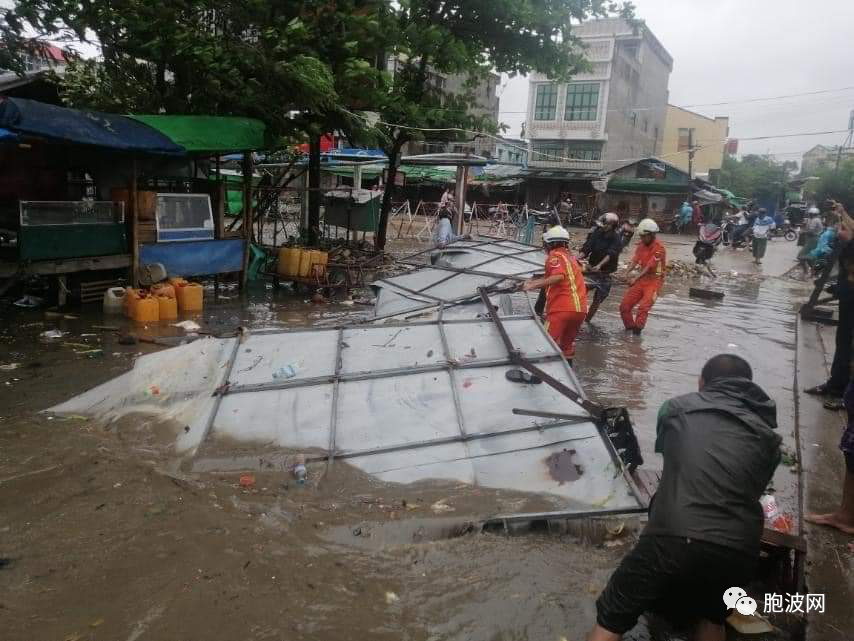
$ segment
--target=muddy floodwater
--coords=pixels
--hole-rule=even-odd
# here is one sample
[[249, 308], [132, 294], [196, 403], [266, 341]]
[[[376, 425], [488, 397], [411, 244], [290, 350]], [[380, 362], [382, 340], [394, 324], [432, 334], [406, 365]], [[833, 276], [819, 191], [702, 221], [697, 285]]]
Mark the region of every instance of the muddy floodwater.
[[[473, 524], [488, 514], [536, 508], [538, 497], [448, 483], [382, 484], [339, 461], [323, 476], [323, 465], [309, 465], [309, 482], [302, 487], [279, 465], [245, 452], [234, 451], [235, 469], [183, 465], [169, 453], [175, 431], [140, 415], [106, 427], [79, 417], [52, 419], [37, 412], [128, 370], [137, 356], [163, 347], [146, 343], [119, 345], [116, 334], [92, 326], [128, 324], [92, 309], [69, 310], [70, 317], [46, 317], [43, 310], [21, 310], [3, 302], [0, 335], [0, 555], [0, 616], [3, 640], [174, 640], [410, 639], [414, 640], [581, 639], [595, 618], [594, 601], [613, 568], [632, 543], [637, 519], [511, 536], [481, 532]], [[803, 282], [783, 275], [793, 264], [795, 243], [772, 241], [764, 267], [756, 269], [745, 252], [719, 251], [716, 282], [671, 275], [641, 337], [623, 332], [616, 309], [624, 288], [616, 286], [594, 322], [580, 333], [575, 364], [587, 393], [598, 401], [629, 407], [649, 469], [660, 469], [661, 461], [653, 451], [656, 411], [666, 398], [694, 390], [703, 361], [721, 351], [741, 354], [754, 366], [755, 378], [777, 402], [780, 431], [789, 452], [796, 453], [793, 390], [796, 307], [809, 290]], [[244, 297], [227, 287], [196, 321], [209, 330], [333, 323], [370, 312], [368, 306], [312, 303], [304, 297], [259, 283]], [[799, 519], [798, 471], [787, 463], [779, 468], [774, 483], [780, 505]], [[670, 257], [688, 260], [691, 244], [688, 238], [665, 237]], [[720, 302], [689, 298], [689, 286], [711, 287], [725, 293]], [[571, 482], [581, 471], [567, 450], [568, 466], [553, 462], [562, 482]], [[142, 337], [182, 335], [175, 326], [136, 328]], [[54, 328], [68, 333], [50, 341], [39, 335]], [[241, 486], [239, 476], [249, 468], [253, 481]]]

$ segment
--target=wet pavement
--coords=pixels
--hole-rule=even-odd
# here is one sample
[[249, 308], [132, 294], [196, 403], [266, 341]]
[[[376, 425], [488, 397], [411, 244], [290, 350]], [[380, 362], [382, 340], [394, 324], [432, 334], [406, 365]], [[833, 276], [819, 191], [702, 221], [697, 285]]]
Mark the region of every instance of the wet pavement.
[[[327, 477], [310, 467], [308, 485], [299, 488], [281, 468], [259, 461], [252, 486], [240, 486], [238, 472], [188, 474], [168, 456], [170, 432], [139, 416], [105, 428], [83, 419], [52, 420], [35, 413], [128, 370], [137, 354], [162, 348], [152, 344], [119, 345], [116, 333], [92, 329], [92, 325], [130, 325], [125, 320], [102, 316], [98, 310], [71, 310], [72, 318], [46, 318], [43, 311], [3, 307], [0, 334], [0, 365], [21, 364], [0, 371], [0, 555], [11, 560], [0, 572], [0, 609], [6, 622], [3, 639], [332, 639], [582, 639], [594, 618], [594, 600], [632, 541], [633, 521], [617, 534], [565, 530], [510, 537], [472, 532], [471, 521], [499, 510], [507, 512], [528, 500], [527, 496], [444, 483], [387, 486], [339, 463]], [[599, 401], [629, 406], [649, 469], [662, 466], [652, 450], [657, 409], [666, 398], [694, 390], [702, 363], [717, 352], [738, 352], [753, 364], [756, 380], [777, 400], [781, 433], [792, 460], [777, 471], [774, 482], [781, 508], [799, 516], [795, 394], [796, 308], [810, 290], [803, 282], [783, 276], [793, 264], [795, 243], [772, 241], [763, 267], [754, 267], [748, 253], [722, 249], [715, 258], [717, 280], [670, 276], [642, 337], [624, 333], [616, 309], [623, 289], [616, 286], [594, 322], [580, 336], [575, 364], [587, 392]], [[245, 299], [230, 288], [197, 319], [208, 330], [331, 323], [370, 311], [357, 305], [322, 304], [258, 283]], [[690, 260], [691, 239], [663, 236], [671, 259]], [[720, 302], [689, 298], [690, 285], [724, 291]], [[182, 335], [177, 327], [152, 327], [140, 330], [142, 336]], [[70, 332], [60, 339], [42, 340], [38, 335], [52, 328]], [[821, 565], [811, 577], [810, 590], [821, 591]], [[832, 478], [821, 493], [814, 500], [832, 497]], [[827, 451], [831, 444], [821, 441], [815, 453]], [[851, 561], [837, 546], [840, 563]]]
[[[809, 621], [807, 639], [841, 641], [851, 639], [854, 628], [854, 611], [850, 608], [854, 600], [854, 555], [848, 551], [847, 545], [853, 538], [832, 529], [805, 523], [805, 531], [808, 547], [807, 582], [809, 591], [826, 595], [825, 614], [812, 614]], [[844, 470], [843, 458], [838, 446], [846, 421], [845, 413], [825, 410], [822, 406], [822, 399], [801, 393], [798, 398], [798, 413], [803, 456], [804, 511], [823, 513], [832, 511], [840, 504]], [[832, 360], [835, 340], [833, 326], [801, 321], [798, 330], [798, 383], [800, 391], [826, 380]]]

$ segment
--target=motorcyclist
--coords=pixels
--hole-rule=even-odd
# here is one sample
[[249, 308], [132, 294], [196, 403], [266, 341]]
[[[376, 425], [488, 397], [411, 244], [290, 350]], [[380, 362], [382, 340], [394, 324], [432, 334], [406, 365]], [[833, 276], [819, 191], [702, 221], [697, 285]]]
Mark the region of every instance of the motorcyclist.
[[696, 264], [704, 266], [709, 271], [710, 275], [715, 276], [708, 262], [713, 256], [718, 245], [722, 242], [723, 236], [720, 224], [720, 219], [715, 219], [700, 226], [698, 233], [698, 239], [693, 249]]

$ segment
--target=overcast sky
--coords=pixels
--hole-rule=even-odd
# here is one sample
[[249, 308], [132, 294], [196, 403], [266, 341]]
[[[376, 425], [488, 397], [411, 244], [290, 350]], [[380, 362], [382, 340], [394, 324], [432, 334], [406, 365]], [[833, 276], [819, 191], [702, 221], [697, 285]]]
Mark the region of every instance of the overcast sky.
[[[740, 103], [691, 109], [708, 116], [730, 116], [730, 136], [737, 138], [847, 129], [849, 111], [854, 108], [854, 0], [635, 0], [637, 18], [642, 18], [675, 60], [669, 84], [671, 104], [682, 106], [778, 96], [830, 89], [852, 88], [844, 91], [754, 103]], [[799, 160], [802, 153], [816, 144], [836, 145], [845, 141], [846, 133], [828, 135], [740, 142], [739, 153], [772, 153], [780, 160]], [[527, 104], [527, 79], [515, 78], [509, 80], [501, 96], [500, 119], [511, 127], [506, 135], [518, 136]]]

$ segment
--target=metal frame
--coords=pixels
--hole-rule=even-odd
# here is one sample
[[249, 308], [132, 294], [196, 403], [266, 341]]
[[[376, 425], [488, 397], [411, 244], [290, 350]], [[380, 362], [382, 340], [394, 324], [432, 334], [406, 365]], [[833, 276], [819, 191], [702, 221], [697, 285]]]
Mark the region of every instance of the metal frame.
[[[591, 401], [578, 391], [581, 387], [572, 369], [561, 355], [561, 359], [566, 366], [576, 390], [571, 389], [542, 370], [536, 367], [531, 360], [523, 356], [520, 350], [514, 347], [496, 310], [492, 305], [484, 288], [479, 288], [480, 295], [494, 323], [498, 329], [509, 355], [510, 360], [524, 368], [550, 386], [589, 412], [606, 447], [618, 473], [622, 475], [636, 501], [643, 507], [644, 502], [629, 472], [607, 434], [607, 423], [604, 407]], [[536, 320], [537, 324], [549, 339], [553, 347], [560, 353], [559, 349], [540, 322]], [[530, 307], [530, 297], [528, 301]]]
[[[346, 330], [363, 331], [366, 327], [360, 324], [350, 324], [328, 329], [299, 328], [254, 332], [262, 336], [308, 332], [334, 332], [336, 341], [334, 366], [332, 374], [301, 379], [246, 385], [234, 385], [229, 383], [243, 337], [238, 335], [232, 349], [197, 451], [206, 440], [213, 426], [223, 398], [227, 395], [262, 391], [295, 389], [323, 385], [333, 385], [329, 421], [329, 439], [326, 451], [307, 459], [314, 462], [326, 462], [327, 470], [336, 459], [352, 459], [443, 445], [462, 444], [467, 455], [444, 462], [466, 460], [516, 452], [549, 448], [571, 442], [599, 438], [618, 467], [615, 474], [628, 484], [629, 495], [637, 502], [637, 507], [632, 506], [611, 510], [575, 512], [555, 512], [491, 517], [488, 521], [527, 520], [539, 518], [570, 518], [579, 516], [633, 513], [643, 511], [643, 503], [605, 432], [598, 425], [595, 417], [584, 413], [572, 414], [542, 413], [545, 421], [501, 431], [469, 432], [465, 423], [465, 415], [457, 386], [457, 371], [499, 367], [516, 364], [530, 369], [556, 390], [576, 402], [581, 399], [584, 405], [599, 408], [576, 392], [538, 368], [538, 364], [561, 362], [573, 385], [580, 389], [574, 374], [547, 333], [534, 315], [501, 319], [490, 304], [490, 319], [444, 319], [445, 306], [440, 304], [438, 320], [380, 325], [374, 328], [380, 331], [418, 327], [436, 327], [442, 347], [443, 361], [423, 365], [362, 372], [343, 373], [343, 348]], [[398, 443], [367, 449], [340, 451], [337, 444], [341, 383], [419, 374], [432, 372], [447, 372], [457, 425], [457, 434], [407, 443]], [[508, 357], [464, 362], [454, 361], [445, 325], [490, 325], [495, 327], [508, 350]], [[587, 431], [575, 437], [561, 434], [557, 439], [517, 449], [471, 454], [468, 443], [485, 439], [505, 437], [532, 432], [543, 433], [552, 429], [592, 423], [597, 427], [595, 434]], [[505, 323], [526, 322], [535, 321], [554, 351], [548, 354], [526, 357], [511, 344]], [[479, 295], [489, 301], [482, 289]]]

